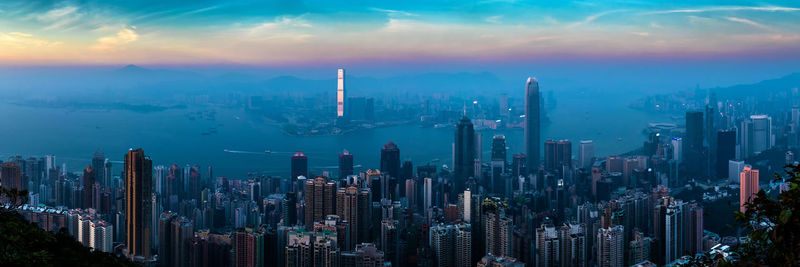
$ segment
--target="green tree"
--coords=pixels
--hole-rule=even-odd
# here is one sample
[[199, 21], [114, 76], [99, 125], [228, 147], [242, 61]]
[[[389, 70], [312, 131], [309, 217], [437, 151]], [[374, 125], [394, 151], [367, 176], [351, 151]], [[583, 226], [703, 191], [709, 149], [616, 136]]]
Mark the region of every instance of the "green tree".
[[786, 173], [784, 177], [778, 174], [775, 175], [775, 182], [788, 182], [788, 189], [774, 197], [767, 195], [764, 190], [760, 190], [752, 201], [745, 204], [746, 209], [745, 213], [735, 211], [736, 220], [742, 227], [750, 231], [747, 242], [739, 245], [736, 249], [739, 255], [736, 265], [800, 266], [800, 210], [800, 165], [789, 165], [784, 168]]

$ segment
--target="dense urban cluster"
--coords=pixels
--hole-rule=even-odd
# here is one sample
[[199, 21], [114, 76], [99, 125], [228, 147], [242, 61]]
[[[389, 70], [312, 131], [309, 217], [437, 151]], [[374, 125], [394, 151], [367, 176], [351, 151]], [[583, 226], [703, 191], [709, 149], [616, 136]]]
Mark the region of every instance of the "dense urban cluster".
[[[493, 135], [488, 159], [484, 157], [481, 132], [476, 130], [465, 109], [454, 130], [452, 163], [416, 166], [401, 157], [399, 144], [389, 142], [381, 148], [380, 165], [356, 173], [353, 154], [343, 151], [339, 156], [338, 172], [313, 173], [304, 152], [297, 152], [286, 159], [292, 170], [284, 176], [216, 177], [211, 166], [154, 165], [143, 149], [131, 149], [124, 155], [122, 173], [113, 173], [111, 164], [117, 164], [98, 151], [82, 173], [71, 173], [50, 154], [43, 158], [14, 156], [0, 166], [2, 187], [29, 190], [29, 203], [18, 210], [27, 219], [52, 232], [64, 228], [80, 242], [96, 250], [118, 254], [144, 265], [165, 266], [604, 266], [645, 266], [678, 265], [688, 262], [698, 253], [714, 253], [729, 258], [729, 247], [746, 240], [743, 234], [721, 236], [704, 226], [707, 216], [733, 216], [733, 210], [708, 211], [703, 202], [722, 190], [719, 197], [733, 197], [741, 208], [760, 188], [785, 190], [784, 184], [759, 181], [758, 156], [777, 151], [792, 164], [800, 130], [800, 110], [790, 102], [788, 113], [760, 114], [740, 102], [718, 101], [712, 92], [702, 110], [685, 112], [685, 127], [653, 124], [641, 149], [626, 154], [603, 157], [595, 156], [593, 140], [579, 140], [576, 157], [570, 140], [541, 140], [541, 99], [537, 79], [528, 78], [525, 88], [524, 153], [509, 155], [504, 135]], [[337, 90], [337, 121], [347, 121], [347, 106], [342, 69]], [[678, 193], [698, 187], [715, 188], [695, 199], [678, 199]]]

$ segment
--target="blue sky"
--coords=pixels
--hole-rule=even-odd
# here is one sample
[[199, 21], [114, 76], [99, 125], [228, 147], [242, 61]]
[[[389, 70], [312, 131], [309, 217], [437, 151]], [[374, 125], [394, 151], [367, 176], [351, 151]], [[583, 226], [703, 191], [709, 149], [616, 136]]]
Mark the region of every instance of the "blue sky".
[[789, 1], [754, 2], [750, 1], [677, 1], [670, 3], [659, 1], [525, 1], [503, 0], [465, 1], [115, 1], [5, 1], [0, 2], [0, 64], [188, 64], [296, 65], [341, 62], [476, 61], [499, 62], [543, 59], [606, 58], [616, 59], [753, 58], [800, 58], [800, 3]]

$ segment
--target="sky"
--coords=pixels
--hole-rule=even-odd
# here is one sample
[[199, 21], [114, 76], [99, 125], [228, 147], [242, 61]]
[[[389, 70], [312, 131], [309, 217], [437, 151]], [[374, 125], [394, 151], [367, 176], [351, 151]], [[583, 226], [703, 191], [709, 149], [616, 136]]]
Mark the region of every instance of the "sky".
[[523, 62], [533, 60], [611, 59], [618, 60], [663, 59], [768, 59], [797, 61], [800, 57], [800, 2], [792, 1], [588, 1], [454, 0], [294, 1], [286, 0], [178, 1], [162, 0], [132, 1], [54, 1], [2, 0], [0, 4], [0, 65], [105, 65], [124, 64], [306, 66], [315, 64], [373, 62], [396, 64], [435, 62]]

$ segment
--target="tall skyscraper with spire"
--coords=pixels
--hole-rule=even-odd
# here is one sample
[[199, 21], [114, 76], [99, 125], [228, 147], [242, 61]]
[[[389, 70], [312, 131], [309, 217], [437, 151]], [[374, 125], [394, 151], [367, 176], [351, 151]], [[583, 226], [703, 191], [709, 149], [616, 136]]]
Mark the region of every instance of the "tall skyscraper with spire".
[[465, 114], [458, 123], [455, 135], [454, 158], [454, 178], [455, 192], [460, 192], [464, 190], [464, 185], [467, 179], [475, 175], [474, 161], [475, 159], [475, 134], [472, 122]]
[[152, 217], [151, 201], [152, 169], [152, 162], [150, 158], [146, 157], [142, 149], [131, 150], [126, 154], [124, 163], [125, 185], [125, 232], [126, 236], [125, 243], [128, 250], [128, 254], [131, 258], [142, 257], [145, 259], [150, 259], [151, 243], [150, 237], [152, 229], [151, 225]]
[[337, 97], [337, 117], [340, 118], [344, 117], [345, 109], [345, 102], [346, 96], [345, 92], [344, 83], [345, 70], [343, 69], [338, 69], [338, 74]]
[[536, 78], [529, 77], [526, 82], [525, 103], [524, 136], [525, 150], [527, 157], [527, 167], [528, 171], [534, 171], [538, 169], [540, 158], [540, 128], [541, 124], [540, 119], [540, 110], [539, 99], [540, 99], [538, 82]]

